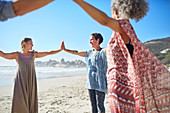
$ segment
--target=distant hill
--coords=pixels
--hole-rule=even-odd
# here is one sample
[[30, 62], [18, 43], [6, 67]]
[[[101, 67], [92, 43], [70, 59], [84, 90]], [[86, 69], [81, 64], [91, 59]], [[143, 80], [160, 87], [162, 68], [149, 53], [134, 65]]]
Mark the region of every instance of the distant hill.
[[62, 61], [51, 60], [43, 62], [41, 61], [37, 61], [35, 62], [35, 66], [42, 67], [67, 67], [65, 68], [70, 67], [79, 68], [86, 67], [86, 64], [81, 60], [69, 61], [65, 61], [63, 57], [61, 60]]
[[161, 62], [165, 65], [170, 66], [170, 37], [165, 38], [159, 39], [158, 39], [145, 42], [144, 45], [149, 49], [156, 55], [159, 60], [161, 60]]
[[170, 48], [170, 37], [166, 37], [168, 38], [159, 39], [148, 41], [144, 43], [146, 47], [150, 49], [153, 53], [159, 53], [159, 52], [164, 50], [168, 48]]

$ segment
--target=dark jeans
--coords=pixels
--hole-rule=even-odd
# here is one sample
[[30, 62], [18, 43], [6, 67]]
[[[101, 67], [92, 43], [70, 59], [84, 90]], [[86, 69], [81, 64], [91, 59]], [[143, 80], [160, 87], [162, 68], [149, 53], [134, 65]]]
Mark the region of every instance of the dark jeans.
[[105, 112], [104, 102], [105, 98], [105, 93], [100, 91], [88, 89], [89, 93], [89, 95], [91, 103], [92, 109], [92, 113], [97, 113], [100, 112], [98, 113]]

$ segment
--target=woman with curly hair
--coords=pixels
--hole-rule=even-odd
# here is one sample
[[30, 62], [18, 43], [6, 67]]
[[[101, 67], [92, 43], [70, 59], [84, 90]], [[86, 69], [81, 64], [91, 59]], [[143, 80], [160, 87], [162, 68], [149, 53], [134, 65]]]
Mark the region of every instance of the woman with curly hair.
[[112, 0], [111, 5], [112, 18], [109, 17], [103, 12], [82, 0], [72, 0], [76, 3], [83, 9], [95, 20], [101, 24], [110, 28], [114, 31], [107, 46], [106, 50], [106, 54], [108, 67], [107, 71], [108, 93], [109, 99], [110, 109], [112, 113], [146, 113], [146, 112], [150, 113], [169, 112], [170, 87], [169, 82], [170, 84], [170, 73], [156, 57], [139, 41], [133, 28], [130, 23], [129, 19], [135, 19], [137, 22], [145, 16], [149, 9], [148, 4], [146, 0]]

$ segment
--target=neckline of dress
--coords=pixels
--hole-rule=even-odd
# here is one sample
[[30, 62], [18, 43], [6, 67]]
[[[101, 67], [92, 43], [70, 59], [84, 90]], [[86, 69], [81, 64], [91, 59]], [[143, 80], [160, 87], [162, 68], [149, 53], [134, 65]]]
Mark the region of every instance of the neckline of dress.
[[29, 58], [26, 58], [22, 56], [21, 57], [21, 53], [19, 53], [19, 58], [20, 58], [25, 62], [29, 62], [32, 58], [32, 52], [31, 55]]

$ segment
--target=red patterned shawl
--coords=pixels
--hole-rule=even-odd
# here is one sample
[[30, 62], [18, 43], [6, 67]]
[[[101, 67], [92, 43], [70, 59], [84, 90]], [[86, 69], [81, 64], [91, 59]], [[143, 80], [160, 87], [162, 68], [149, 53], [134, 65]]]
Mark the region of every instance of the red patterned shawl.
[[121, 37], [121, 36], [118, 32], [114, 32], [106, 48], [108, 67], [107, 75], [108, 83], [108, 91], [110, 108], [113, 113], [166, 113], [170, 112], [170, 73], [162, 63], [157, 59], [153, 53], [138, 40], [134, 30], [130, 23], [125, 20], [119, 20], [120, 25], [131, 39], [131, 43], [134, 47], [132, 59], [129, 52], [124, 42]]

